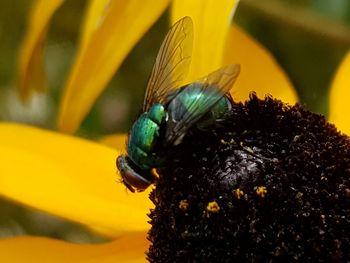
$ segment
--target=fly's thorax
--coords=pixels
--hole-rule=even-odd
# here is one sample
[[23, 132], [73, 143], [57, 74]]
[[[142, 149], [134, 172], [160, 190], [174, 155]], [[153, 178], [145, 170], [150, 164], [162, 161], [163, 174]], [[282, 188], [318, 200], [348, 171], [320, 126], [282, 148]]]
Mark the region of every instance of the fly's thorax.
[[152, 105], [147, 114], [148, 117], [157, 124], [160, 125], [162, 123], [166, 116], [166, 112], [165, 108], [162, 104], [158, 103], [156, 103]]
[[160, 135], [160, 126], [166, 115], [166, 113], [164, 108], [161, 104], [157, 103], [150, 108], [149, 112], [143, 113], [135, 122], [133, 126], [129, 135], [128, 146], [128, 154], [130, 159], [143, 170], [147, 170], [152, 168], [156, 166], [158, 162], [157, 159], [157, 155], [154, 150], [154, 148]]

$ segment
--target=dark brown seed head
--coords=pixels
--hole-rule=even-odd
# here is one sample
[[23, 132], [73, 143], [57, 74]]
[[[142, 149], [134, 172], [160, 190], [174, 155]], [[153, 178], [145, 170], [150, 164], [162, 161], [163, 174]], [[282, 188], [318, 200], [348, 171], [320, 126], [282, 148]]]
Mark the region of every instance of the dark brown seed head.
[[150, 262], [273, 262], [277, 261], [324, 262], [347, 262], [350, 258], [350, 143], [348, 137], [342, 135], [320, 115], [313, 114], [298, 105], [291, 107], [269, 97], [261, 101], [253, 94], [245, 104], [236, 104], [224, 127], [208, 132], [193, 130], [187, 135], [182, 144], [174, 148], [169, 161], [164, 168], [159, 171], [159, 178], [156, 188], [150, 195], [155, 207], [150, 214], [152, 228], [148, 234], [152, 244], [147, 255]]

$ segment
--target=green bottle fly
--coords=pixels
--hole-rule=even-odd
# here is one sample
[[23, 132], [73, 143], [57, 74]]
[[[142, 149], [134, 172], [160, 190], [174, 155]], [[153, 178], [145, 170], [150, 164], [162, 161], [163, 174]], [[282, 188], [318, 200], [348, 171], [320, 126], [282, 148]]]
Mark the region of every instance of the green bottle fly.
[[117, 166], [121, 174], [123, 182], [130, 191], [143, 191], [157, 179], [151, 171], [155, 168], [160, 167], [166, 158], [166, 150], [173, 146], [180, 144], [187, 132], [192, 128], [197, 128], [203, 130], [208, 130], [213, 127], [225, 117], [232, 107], [232, 98], [228, 93], [239, 74], [240, 69], [239, 65], [230, 65], [219, 69], [192, 83], [182, 86], [189, 68], [192, 53], [193, 33], [193, 27], [192, 20], [188, 17], [184, 17], [175, 24], [166, 35], [156, 59], [146, 91], [143, 108], [143, 112], [133, 125], [129, 135], [127, 147], [127, 155], [122, 155], [117, 158]]

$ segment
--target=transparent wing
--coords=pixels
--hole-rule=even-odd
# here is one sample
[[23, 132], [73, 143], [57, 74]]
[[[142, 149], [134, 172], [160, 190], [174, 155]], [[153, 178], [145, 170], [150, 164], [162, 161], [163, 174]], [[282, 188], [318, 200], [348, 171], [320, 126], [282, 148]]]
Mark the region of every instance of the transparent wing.
[[[165, 139], [165, 145], [175, 145], [179, 143], [188, 130], [190, 128], [214, 106], [232, 87], [240, 72], [240, 65], [229, 65], [211, 73], [207, 76], [185, 87], [176, 94], [169, 103], [168, 111], [169, 117], [167, 124]], [[190, 98], [188, 105], [184, 107], [183, 102], [183, 98]], [[196, 96], [193, 96], [195, 91]]]
[[166, 99], [167, 95], [181, 86], [186, 77], [190, 65], [193, 42], [193, 24], [190, 17], [184, 17], [172, 26], [165, 38], [158, 53], [147, 87], [144, 100], [143, 111], [148, 111], [149, 107], [156, 102], [163, 103]]

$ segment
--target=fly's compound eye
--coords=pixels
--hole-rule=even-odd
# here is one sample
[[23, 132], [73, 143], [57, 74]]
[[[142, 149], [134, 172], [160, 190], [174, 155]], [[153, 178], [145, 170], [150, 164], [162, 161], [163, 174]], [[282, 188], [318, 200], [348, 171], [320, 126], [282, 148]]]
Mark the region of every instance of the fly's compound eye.
[[117, 168], [121, 174], [124, 173], [124, 172], [126, 168], [127, 160], [126, 162], [126, 157], [125, 155], [121, 155], [117, 157], [116, 164]]
[[[150, 172], [151, 171], [144, 171], [145, 174], [142, 175], [133, 168], [132, 162], [127, 156], [123, 155], [122, 155], [117, 158], [116, 162], [118, 170], [119, 170], [122, 177], [122, 180], [125, 186], [132, 192], [138, 191], [139, 192], [143, 191], [151, 185], [154, 181], [153, 177]], [[146, 178], [150, 176], [150, 179]]]

